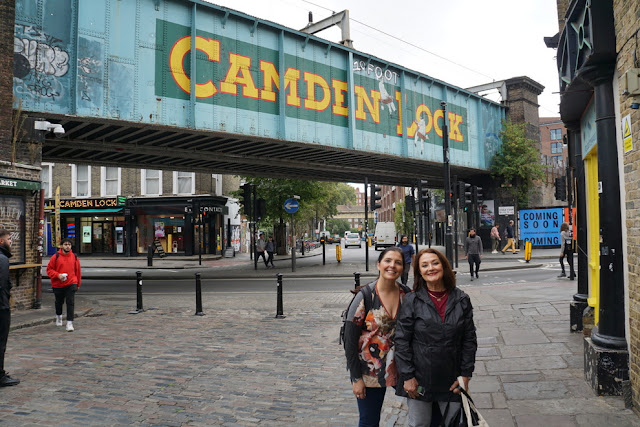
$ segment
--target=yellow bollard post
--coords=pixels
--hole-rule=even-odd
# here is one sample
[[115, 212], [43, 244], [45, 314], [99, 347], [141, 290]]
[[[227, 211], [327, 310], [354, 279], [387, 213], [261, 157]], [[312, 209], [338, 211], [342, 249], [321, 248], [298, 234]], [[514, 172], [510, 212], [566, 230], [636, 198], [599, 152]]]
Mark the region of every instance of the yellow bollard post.
[[372, 245], [372, 239], [370, 235], [369, 237], [368, 235], [367, 240], [368, 247], [371, 247]]
[[342, 249], [340, 244], [339, 243], [336, 247], [336, 258], [337, 262], [340, 262], [342, 259]]
[[529, 241], [525, 241], [525, 247], [524, 254], [524, 258], [527, 263], [531, 260], [532, 252], [532, 243]]

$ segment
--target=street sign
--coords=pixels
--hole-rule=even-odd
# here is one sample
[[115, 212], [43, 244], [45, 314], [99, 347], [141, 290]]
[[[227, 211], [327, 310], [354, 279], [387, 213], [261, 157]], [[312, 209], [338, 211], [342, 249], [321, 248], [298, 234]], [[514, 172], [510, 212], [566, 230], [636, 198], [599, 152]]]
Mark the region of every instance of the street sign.
[[288, 213], [292, 214], [296, 212], [299, 208], [299, 202], [295, 199], [287, 199], [284, 204], [284, 210]]
[[514, 206], [500, 206], [498, 209], [499, 212], [497, 213], [500, 215], [514, 215], [514, 210], [515, 212]]

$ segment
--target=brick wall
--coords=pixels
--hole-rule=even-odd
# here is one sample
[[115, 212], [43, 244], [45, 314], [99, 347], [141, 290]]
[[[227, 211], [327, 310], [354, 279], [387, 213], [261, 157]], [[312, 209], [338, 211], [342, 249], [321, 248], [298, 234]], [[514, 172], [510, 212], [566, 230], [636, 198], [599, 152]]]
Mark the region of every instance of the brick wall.
[[[620, 106], [620, 117], [631, 115], [633, 142], [634, 146], [632, 151], [623, 154], [624, 168], [624, 179], [626, 191], [626, 219], [628, 262], [629, 296], [629, 322], [630, 334], [629, 338], [630, 378], [632, 385], [634, 406], [636, 410], [640, 410], [640, 264], [640, 209], [640, 154], [640, 110], [634, 110], [630, 108], [631, 98], [619, 92]], [[640, 3], [636, 0], [613, 0], [617, 51], [619, 52], [616, 65], [619, 75], [623, 75], [627, 70], [634, 67], [633, 58], [636, 45], [634, 34], [640, 26]]]

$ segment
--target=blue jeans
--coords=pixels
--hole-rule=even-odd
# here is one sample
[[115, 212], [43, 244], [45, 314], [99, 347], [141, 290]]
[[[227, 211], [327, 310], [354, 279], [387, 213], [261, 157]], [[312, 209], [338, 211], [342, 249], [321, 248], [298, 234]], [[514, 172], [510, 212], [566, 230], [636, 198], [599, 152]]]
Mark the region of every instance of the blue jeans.
[[357, 399], [357, 401], [359, 412], [359, 422], [358, 427], [378, 427], [380, 421], [381, 411], [386, 391], [386, 387], [372, 388], [366, 387], [366, 397], [363, 399]]

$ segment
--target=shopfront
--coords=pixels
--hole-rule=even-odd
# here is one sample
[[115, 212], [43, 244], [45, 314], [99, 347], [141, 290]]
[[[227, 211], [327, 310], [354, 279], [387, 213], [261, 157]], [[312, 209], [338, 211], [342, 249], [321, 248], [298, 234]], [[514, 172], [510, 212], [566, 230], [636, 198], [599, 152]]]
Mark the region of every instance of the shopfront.
[[206, 254], [220, 254], [222, 247], [222, 241], [224, 236], [223, 217], [226, 211], [226, 198], [206, 196], [181, 197], [133, 198], [128, 200], [125, 211], [128, 227], [127, 233], [128, 239], [128, 256], [146, 255], [150, 245], [156, 253], [161, 251], [169, 255], [195, 255], [199, 253]]
[[[125, 227], [124, 209], [126, 202], [126, 197], [115, 197], [113, 198], [80, 199], [60, 200], [60, 226], [61, 238], [69, 238], [72, 242], [74, 251], [80, 254], [89, 255], [124, 255], [126, 248], [124, 231]], [[55, 201], [51, 199], [45, 201], [45, 211], [47, 215], [48, 243], [46, 252], [50, 255], [56, 252], [58, 242], [53, 242], [51, 238], [51, 228], [55, 226]]]

